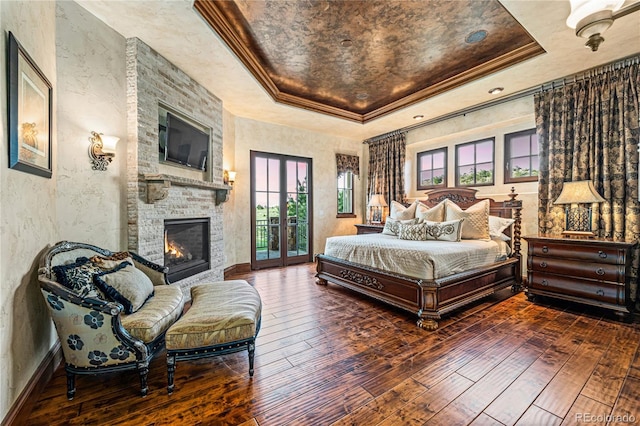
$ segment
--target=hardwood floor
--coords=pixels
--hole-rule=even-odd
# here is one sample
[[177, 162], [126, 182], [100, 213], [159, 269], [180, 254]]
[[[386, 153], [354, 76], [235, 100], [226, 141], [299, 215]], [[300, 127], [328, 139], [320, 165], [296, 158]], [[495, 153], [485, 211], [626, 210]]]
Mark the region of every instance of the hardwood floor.
[[166, 394], [166, 368], [164, 352], [151, 363], [148, 397], [140, 398], [137, 374], [129, 372], [105, 376], [77, 377], [77, 396], [72, 402], [66, 399], [66, 379], [63, 369], [59, 368], [27, 419], [28, 425], [219, 425], [514, 425], [608, 424], [602, 417], [612, 415], [620, 423], [640, 423], [640, 323], [623, 324], [604, 311], [563, 302], [544, 301], [533, 305], [522, 293], [513, 295], [507, 290], [443, 319], [440, 330], [431, 333], [416, 327], [414, 317], [334, 285], [316, 286], [314, 265], [305, 265], [235, 275], [254, 284], [263, 299], [262, 328], [257, 340], [254, 378], [249, 378], [246, 352], [177, 364], [174, 395]]

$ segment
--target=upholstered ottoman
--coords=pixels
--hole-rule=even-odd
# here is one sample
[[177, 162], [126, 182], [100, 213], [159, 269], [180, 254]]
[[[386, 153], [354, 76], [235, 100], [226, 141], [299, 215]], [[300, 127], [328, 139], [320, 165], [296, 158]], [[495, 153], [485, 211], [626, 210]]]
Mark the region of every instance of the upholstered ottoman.
[[194, 359], [236, 352], [247, 349], [249, 358], [249, 375], [253, 376], [254, 368], [255, 339], [260, 329], [261, 313], [261, 301], [259, 293], [250, 284], [243, 280], [229, 280], [198, 285], [191, 288], [192, 304], [189, 310], [176, 322], [170, 327], [166, 334], [168, 382], [168, 393], [172, 394], [174, 387], [174, 376], [176, 361]]

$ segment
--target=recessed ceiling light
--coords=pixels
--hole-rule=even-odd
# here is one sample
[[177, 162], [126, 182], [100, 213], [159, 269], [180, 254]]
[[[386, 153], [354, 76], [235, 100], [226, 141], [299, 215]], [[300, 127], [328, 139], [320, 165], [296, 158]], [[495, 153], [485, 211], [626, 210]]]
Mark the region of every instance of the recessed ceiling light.
[[495, 95], [500, 93], [505, 89], [502, 87], [497, 87], [488, 91], [489, 94]]
[[482, 41], [487, 37], [488, 33], [486, 30], [479, 30], [471, 33], [467, 35], [466, 39], [465, 37], [465, 42], [469, 44], [477, 43]]
[[359, 100], [364, 100], [368, 99], [369, 95], [367, 93], [361, 92], [356, 94], [356, 98]]
[[420, 114], [418, 115], [413, 116], [413, 119], [416, 120], [422, 120], [424, 117], [425, 116]]
[[341, 41], [340, 44], [342, 47], [351, 47], [353, 43], [352, 40], [348, 39], [345, 39]]

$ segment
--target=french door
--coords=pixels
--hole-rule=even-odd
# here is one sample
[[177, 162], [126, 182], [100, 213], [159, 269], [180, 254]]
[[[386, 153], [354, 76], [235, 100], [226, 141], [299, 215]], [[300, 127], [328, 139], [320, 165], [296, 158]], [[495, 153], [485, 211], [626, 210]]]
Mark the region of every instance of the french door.
[[251, 269], [282, 266], [312, 261], [312, 162], [310, 158], [296, 157], [278, 154], [251, 151], [251, 222], [252, 248]]

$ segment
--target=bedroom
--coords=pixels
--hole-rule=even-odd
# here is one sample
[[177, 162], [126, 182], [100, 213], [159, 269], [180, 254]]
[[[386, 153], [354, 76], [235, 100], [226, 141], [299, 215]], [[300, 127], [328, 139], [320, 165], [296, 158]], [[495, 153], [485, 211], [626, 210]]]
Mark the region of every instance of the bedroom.
[[[1, 277], [3, 306], [1, 323], [2, 379], [1, 408], [4, 417], [49, 351], [56, 337], [33, 284], [37, 257], [46, 245], [63, 239], [92, 241], [102, 246], [117, 248], [127, 245], [126, 193], [123, 188], [126, 177], [126, 144], [122, 143], [127, 131], [126, 79], [111, 79], [109, 75], [125, 75], [125, 38], [95, 16], [71, 2], [2, 2], [0, 13], [3, 31], [13, 31], [54, 85], [54, 127], [56, 146], [54, 179], [47, 180], [8, 169], [5, 164], [0, 170], [2, 197]], [[225, 110], [223, 117], [224, 140], [236, 140], [224, 146], [224, 161], [239, 171], [236, 187], [225, 207], [225, 252], [224, 267], [248, 263], [248, 239], [236, 230], [242, 229], [249, 199], [238, 194], [248, 194], [248, 151], [266, 146], [273, 152], [286, 150], [291, 155], [307, 155], [308, 147], [297, 143], [302, 140], [320, 148], [313, 154], [316, 165], [332, 163], [335, 152], [359, 154], [363, 162], [366, 155], [361, 139], [386, 131], [368, 130], [369, 134], [347, 137], [236, 116]], [[480, 111], [410, 133], [409, 148], [418, 152], [427, 147], [443, 144], [453, 145], [482, 137], [530, 128], [535, 124], [532, 112], [517, 102], [486, 111]], [[91, 172], [86, 153], [90, 130], [119, 135], [121, 139], [116, 156], [107, 173]], [[361, 190], [356, 205], [360, 215], [357, 219], [335, 220], [334, 208], [325, 208], [324, 216], [317, 215], [315, 251], [324, 245], [323, 236], [353, 232], [353, 225], [362, 221], [365, 190]], [[634, 36], [632, 31], [622, 34], [615, 32], [616, 23], [597, 57], [589, 56], [578, 39], [565, 27], [562, 32], [578, 51], [584, 68], [617, 59], [606, 47]], [[335, 190], [333, 172], [316, 167], [317, 179], [328, 181], [330, 185], [316, 187], [316, 198], [334, 199]], [[535, 184], [517, 187], [523, 199], [531, 208], [537, 199]], [[509, 191], [507, 186], [483, 189], [482, 194], [501, 198]], [[334, 126], [338, 132], [345, 128], [362, 130], [362, 125], [340, 123]], [[220, 71], [235, 73], [241, 66], [236, 64]], [[322, 126], [328, 122], [323, 118], [317, 118], [315, 126]], [[7, 156], [6, 140], [4, 136], [2, 153]], [[412, 190], [408, 196], [417, 197], [420, 193]], [[292, 118], [302, 113], [292, 110]], [[523, 233], [536, 232], [531, 227]], [[237, 241], [230, 236], [241, 234]]]

